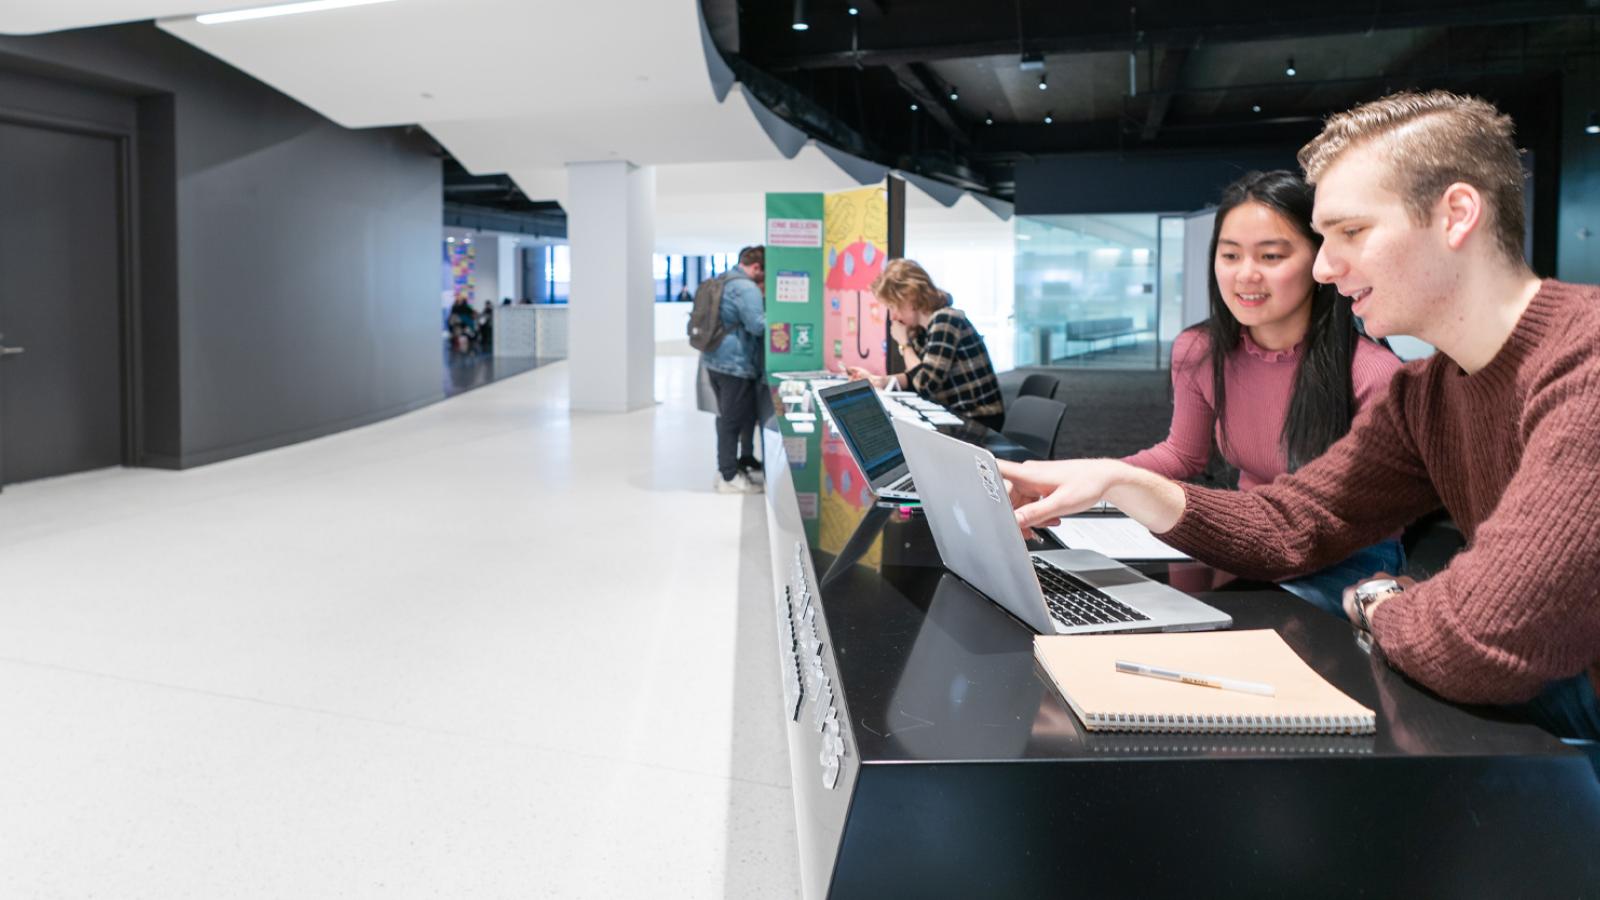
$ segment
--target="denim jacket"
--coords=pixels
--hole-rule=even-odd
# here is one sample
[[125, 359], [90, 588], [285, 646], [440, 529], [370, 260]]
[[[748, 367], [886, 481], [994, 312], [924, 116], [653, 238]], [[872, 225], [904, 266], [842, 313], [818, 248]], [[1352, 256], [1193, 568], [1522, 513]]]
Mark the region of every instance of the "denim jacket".
[[757, 378], [764, 367], [763, 349], [766, 329], [763, 297], [758, 286], [740, 270], [722, 275], [726, 280], [720, 306], [720, 318], [728, 332], [718, 346], [702, 355], [707, 369], [740, 378]]

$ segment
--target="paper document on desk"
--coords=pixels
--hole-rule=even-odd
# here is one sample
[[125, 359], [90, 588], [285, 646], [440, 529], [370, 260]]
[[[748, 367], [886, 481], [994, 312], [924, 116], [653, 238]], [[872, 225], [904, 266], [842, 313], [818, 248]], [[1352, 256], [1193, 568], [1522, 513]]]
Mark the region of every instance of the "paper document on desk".
[[1118, 560], [1189, 560], [1190, 556], [1158, 539], [1145, 527], [1133, 519], [1109, 515], [1091, 515], [1066, 518], [1058, 525], [1048, 527], [1049, 531], [1067, 548], [1091, 550]]

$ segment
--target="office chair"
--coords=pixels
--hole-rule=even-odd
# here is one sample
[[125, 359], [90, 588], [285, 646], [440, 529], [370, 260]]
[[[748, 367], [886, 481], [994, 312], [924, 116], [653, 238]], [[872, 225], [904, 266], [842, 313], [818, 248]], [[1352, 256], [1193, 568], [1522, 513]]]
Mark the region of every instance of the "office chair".
[[1051, 375], [1039, 373], [1026, 375], [1019, 391], [1018, 397], [1031, 396], [1041, 397], [1047, 399], [1054, 399], [1060, 386], [1059, 379]]
[[1041, 459], [1053, 459], [1058, 431], [1067, 407], [1058, 401], [1036, 396], [1019, 396], [1012, 404], [1006, 414], [1002, 433], [1018, 443]]

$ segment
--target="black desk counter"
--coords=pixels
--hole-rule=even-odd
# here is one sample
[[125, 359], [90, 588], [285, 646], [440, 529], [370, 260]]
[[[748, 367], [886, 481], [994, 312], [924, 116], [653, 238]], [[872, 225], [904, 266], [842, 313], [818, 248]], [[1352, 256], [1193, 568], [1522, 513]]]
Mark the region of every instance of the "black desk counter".
[[[1376, 736], [1359, 737], [1088, 734], [1033, 663], [1031, 631], [942, 568], [923, 518], [875, 513], [862, 477], [836, 435], [820, 419], [813, 434], [794, 435], [787, 421], [770, 421], [763, 432], [778, 638], [804, 890], [806, 897], [1315, 896], [1600, 897], [1600, 787], [1586, 759], [1537, 729], [1439, 701], [1360, 649], [1349, 626], [1274, 588], [1208, 592], [1203, 599], [1234, 616], [1236, 628], [1275, 628], [1319, 673], [1379, 715]], [[977, 427], [961, 433], [978, 443], [1004, 440]], [[1167, 566], [1140, 567], [1161, 579]]]

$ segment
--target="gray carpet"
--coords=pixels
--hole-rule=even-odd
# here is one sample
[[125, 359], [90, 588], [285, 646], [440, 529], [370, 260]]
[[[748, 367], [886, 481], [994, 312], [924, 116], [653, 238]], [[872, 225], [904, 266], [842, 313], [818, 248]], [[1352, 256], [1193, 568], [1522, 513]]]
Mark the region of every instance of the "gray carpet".
[[[1027, 375], [1041, 372], [1057, 378], [1061, 383], [1055, 398], [1067, 407], [1056, 441], [1055, 458], [1122, 457], [1162, 441], [1168, 432], [1172, 410], [1169, 373], [1164, 370], [1113, 370], [1025, 367], [997, 375], [1008, 409]], [[1237, 475], [1213, 452], [1211, 466], [1196, 482], [1222, 486], [1235, 486]]]

